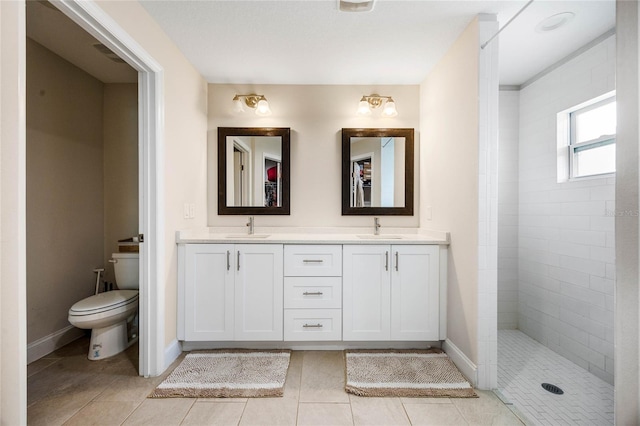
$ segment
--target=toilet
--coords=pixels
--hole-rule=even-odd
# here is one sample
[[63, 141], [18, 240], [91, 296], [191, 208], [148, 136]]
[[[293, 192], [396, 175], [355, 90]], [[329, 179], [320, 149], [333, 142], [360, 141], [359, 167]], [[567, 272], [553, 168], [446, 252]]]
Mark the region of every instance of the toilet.
[[138, 307], [139, 270], [139, 253], [113, 253], [110, 262], [114, 263], [115, 279], [118, 290], [104, 292], [84, 299], [74, 304], [70, 309], [68, 315], [68, 321], [75, 327], [92, 330], [88, 356], [89, 360], [98, 360], [110, 357], [121, 352], [137, 341], [137, 332], [129, 336], [129, 324], [136, 318]]

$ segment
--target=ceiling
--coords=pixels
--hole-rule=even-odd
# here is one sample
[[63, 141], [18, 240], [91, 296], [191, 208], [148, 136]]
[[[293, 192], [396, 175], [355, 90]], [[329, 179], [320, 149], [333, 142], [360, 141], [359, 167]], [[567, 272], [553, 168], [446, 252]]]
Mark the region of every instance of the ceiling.
[[[140, 0], [142, 5], [209, 83], [274, 84], [419, 84], [478, 13], [496, 14], [501, 27], [527, 4], [526, 0], [492, 1], [377, 0], [371, 12], [340, 12], [336, 0]], [[615, 0], [535, 0], [500, 34], [500, 85], [519, 85], [611, 29], [615, 27]], [[105, 82], [136, 81], [134, 70], [111, 71], [113, 63], [97, 52], [80, 28], [62, 30], [70, 21], [60, 13], [41, 5], [28, 12], [28, 36]], [[573, 12], [576, 16], [564, 26], [549, 32], [536, 31], [536, 25], [545, 18], [561, 12]]]
[[104, 83], [137, 83], [137, 72], [126, 63], [114, 62], [93, 46], [99, 43], [96, 39], [77, 25], [61, 12], [46, 1], [38, 1], [28, 0], [26, 4], [26, 18], [27, 22], [26, 31], [28, 37], [70, 62]]

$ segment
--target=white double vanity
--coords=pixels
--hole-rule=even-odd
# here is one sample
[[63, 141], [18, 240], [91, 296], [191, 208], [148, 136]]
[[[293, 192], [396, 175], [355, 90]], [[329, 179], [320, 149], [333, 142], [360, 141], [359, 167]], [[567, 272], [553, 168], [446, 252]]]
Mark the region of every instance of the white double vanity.
[[400, 234], [396, 235], [318, 234], [230, 234], [184, 231], [178, 233], [178, 338], [186, 349], [223, 347], [232, 344], [244, 347], [255, 345], [296, 348], [348, 347], [351, 343], [402, 347], [402, 342], [436, 342], [446, 339], [447, 235]]

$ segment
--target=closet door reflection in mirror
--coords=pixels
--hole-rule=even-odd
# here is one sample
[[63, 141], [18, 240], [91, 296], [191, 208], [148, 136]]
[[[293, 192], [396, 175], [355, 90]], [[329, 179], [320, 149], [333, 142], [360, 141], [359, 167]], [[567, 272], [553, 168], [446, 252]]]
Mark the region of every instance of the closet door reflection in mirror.
[[289, 214], [289, 128], [218, 128], [219, 174], [219, 214]]

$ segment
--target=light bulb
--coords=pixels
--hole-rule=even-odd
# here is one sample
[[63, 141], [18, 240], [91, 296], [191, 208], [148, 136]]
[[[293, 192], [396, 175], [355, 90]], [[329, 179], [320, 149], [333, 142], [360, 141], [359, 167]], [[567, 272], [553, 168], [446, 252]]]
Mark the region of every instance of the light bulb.
[[357, 114], [362, 116], [371, 115], [371, 110], [368, 101], [363, 99], [359, 103], [357, 111]]
[[266, 116], [271, 115], [271, 111], [268, 103], [266, 99], [261, 99], [257, 104], [255, 114], [261, 116]]
[[389, 117], [394, 117], [398, 114], [395, 106], [395, 102], [394, 101], [390, 99], [385, 103], [384, 108], [381, 114], [382, 116]]

